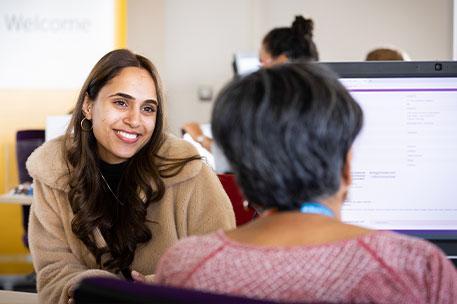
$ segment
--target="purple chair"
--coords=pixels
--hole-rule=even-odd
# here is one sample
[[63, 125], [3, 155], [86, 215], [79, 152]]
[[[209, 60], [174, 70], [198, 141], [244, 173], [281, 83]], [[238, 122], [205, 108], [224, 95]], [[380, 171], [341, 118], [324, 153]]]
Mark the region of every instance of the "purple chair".
[[[19, 179], [19, 183], [32, 182], [32, 179], [28, 173], [26, 167], [26, 161], [32, 152], [44, 142], [45, 138], [45, 130], [21, 130], [16, 132], [16, 154], [18, 173]], [[24, 245], [28, 248], [28, 240], [27, 236], [28, 226], [28, 219], [30, 210], [30, 206], [22, 206], [22, 211], [23, 219], [22, 221], [24, 230], [23, 241]]]
[[[33, 182], [26, 168], [26, 162], [31, 153], [45, 141], [45, 130], [21, 130], [16, 132], [16, 154], [18, 173], [20, 183]], [[36, 292], [36, 276], [34, 272], [19, 278], [12, 283], [12, 289], [16, 291], [31, 292]], [[22, 239], [24, 244], [28, 249], [28, 221], [30, 209], [30, 206], [24, 205], [22, 207], [22, 223], [24, 231], [23, 237]]]
[[185, 303], [210, 303], [233, 304], [258, 304], [277, 303], [279, 302], [266, 301], [226, 295], [220, 294], [215, 294], [187, 289], [156, 285], [150, 285], [139, 283], [135, 283], [109, 278], [89, 278], [83, 280], [76, 289], [74, 295], [74, 299], [76, 304], [101, 303], [174, 303], [178, 304]]

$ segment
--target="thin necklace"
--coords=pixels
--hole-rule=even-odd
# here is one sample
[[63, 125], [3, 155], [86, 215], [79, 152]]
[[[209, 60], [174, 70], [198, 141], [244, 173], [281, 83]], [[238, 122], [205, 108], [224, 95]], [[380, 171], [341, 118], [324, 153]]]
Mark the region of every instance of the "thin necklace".
[[114, 197], [119, 204], [123, 206], [124, 206], [124, 204], [118, 197], [111, 188], [109, 184], [100, 170], [97, 168], [102, 178], [102, 179], [110, 192]]

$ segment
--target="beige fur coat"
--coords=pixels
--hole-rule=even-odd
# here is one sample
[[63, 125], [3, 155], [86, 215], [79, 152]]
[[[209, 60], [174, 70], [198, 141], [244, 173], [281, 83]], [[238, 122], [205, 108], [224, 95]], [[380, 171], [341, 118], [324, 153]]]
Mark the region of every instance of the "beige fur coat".
[[[90, 276], [116, 276], [110, 272], [98, 269], [94, 257], [80, 240], [72, 233], [71, 222], [73, 215], [67, 196], [69, 190], [68, 179], [68, 171], [63, 160], [62, 149], [63, 139], [59, 138], [46, 143], [35, 151], [27, 161], [27, 168], [34, 181], [34, 201], [32, 205], [29, 224], [29, 241], [34, 267], [37, 273], [37, 285], [40, 303], [67, 303], [69, 289], [83, 278]], [[192, 161], [176, 176], [163, 179], [166, 187], [164, 196], [160, 202], [151, 204], [148, 208], [147, 217], [153, 240], [144, 245], [139, 245], [131, 268], [145, 274], [153, 274], [158, 260], [164, 251], [180, 239], [190, 235], [203, 234], [217, 230], [235, 228], [235, 221], [232, 206], [217, 177], [208, 166], [201, 161]], [[158, 153], [163, 156], [180, 158], [195, 155], [196, 151], [190, 144], [172, 136], [167, 136], [165, 142]], [[103, 248], [106, 244], [99, 232], [94, 234], [99, 246]]]

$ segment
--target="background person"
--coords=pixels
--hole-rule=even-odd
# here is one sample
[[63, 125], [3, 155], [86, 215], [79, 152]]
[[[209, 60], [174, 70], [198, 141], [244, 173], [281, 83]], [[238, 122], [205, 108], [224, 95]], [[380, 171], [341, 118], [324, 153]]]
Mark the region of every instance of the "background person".
[[34, 202], [31, 209], [29, 238], [34, 267], [37, 273], [38, 293], [40, 301], [48, 303], [67, 303], [71, 298], [74, 287], [82, 278], [90, 276], [117, 276], [129, 279], [132, 268], [146, 275], [153, 274], [158, 260], [164, 251], [178, 240], [190, 235], [207, 233], [221, 228], [228, 229], [236, 226], [231, 204], [215, 174], [201, 161], [194, 148], [188, 143], [165, 133], [163, 129], [163, 95], [158, 72], [149, 60], [126, 50], [115, 50], [105, 55], [94, 67], [81, 89], [70, 124], [65, 136], [46, 143], [34, 152], [28, 160], [27, 167], [34, 180]]
[[385, 231], [375, 231], [341, 222], [341, 209], [351, 184], [351, 147], [362, 126], [363, 115], [360, 107], [332, 73], [313, 63], [290, 63], [259, 71], [228, 84], [218, 96], [212, 116], [213, 135], [230, 162], [246, 199], [261, 212], [260, 218], [230, 231], [220, 231], [204, 236], [192, 237], [181, 241], [165, 253], [159, 263], [156, 278], [158, 283], [213, 292], [286, 302], [379, 303], [455, 303], [457, 299], [457, 271], [438, 248], [423, 240]]
[[376, 48], [368, 53], [365, 59], [367, 61], [405, 61], [410, 60], [410, 57], [403, 51], [399, 49], [389, 48]]
[[[259, 53], [259, 59], [262, 66], [269, 67], [291, 61], [303, 60], [304, 61], [318, 61], [319, 57], [316, 45], [313, 39], [314, 24], [312, 19], [307, 19], [302, 16], [296, 16], [294, 21], [290, 27], [283, 27], [275, 28], [268, 32], [263, 39]], [[182, 125], [182, 130], [190, 135], [193, 140], [197, 142], [210, 152], [212, 152], [213, 139], [205, 134], [199, 124], [195, 122], [190, 122]]]
[[318, 61], [319, 57], [316, 45], [313, 39], [314, 24], [312, 19], [307, 19], [302, 16], [296, 16], [294, 21], [290, 27], [285, 27], [275, 28], [266, 34], [262, 41], [262, 43], [259, 54], [259, 58], [260, 62], [263, 67], [270, 67], [277, 64], [281, 64], [290, 61], [296, 61], [300, 60], [305, 61]]

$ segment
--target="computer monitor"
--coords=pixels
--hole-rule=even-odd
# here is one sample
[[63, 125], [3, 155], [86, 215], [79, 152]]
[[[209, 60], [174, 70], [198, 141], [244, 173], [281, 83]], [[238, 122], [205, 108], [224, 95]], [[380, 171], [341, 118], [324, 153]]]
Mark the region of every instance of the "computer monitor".
[[46, 141], [48, 141], [65, 134], [65, 132], [69, 124], [71, 119], [71, 115], [51, 115], [53, 116], [48, 116], [46, 119], [45, 140]]
[[341, 62], [325, 64], [339, 75], [341, 81], [361, 106], [364, 112], [364, 126], [353, 147], [352, 179], [353, 184], [342, 212], [343, 221], [381, 230], [392, 230], [425, 238], [437, 244], [450, 256], [457, 256], [457, 66], [457, 62]]
[[260, 65], [260, 63], [257, 55], [253, 53], [237, 53], [234, 55], [233, 66], [235, 76], [240, 76], [248, 74], [255, 71], [259, 69]]

